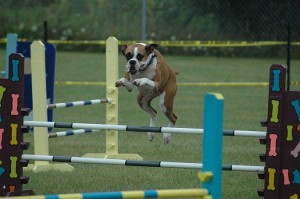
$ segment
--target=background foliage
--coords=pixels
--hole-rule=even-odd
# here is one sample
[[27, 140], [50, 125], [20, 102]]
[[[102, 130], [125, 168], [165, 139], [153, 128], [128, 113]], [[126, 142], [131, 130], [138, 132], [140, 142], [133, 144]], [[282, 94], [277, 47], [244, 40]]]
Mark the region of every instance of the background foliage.
[[[300, 8], [300, 1], [294, 0], [255, 0], [246, 2], [235, 0], [175, 0], [146, 0], [147, 10], [146, 30], [148, 40], [169, 40], [174, 41], [185, 40], [242, 41], [287, 41], [287, 26], [290, 25], [292, 30], [292, 41], [300, 41], [300, 19], [298, 15]], [[5, 38], [7, 33], [16, 32], [20, 38], [44, 39], [43, 21], [48, 21], [49, 31], [48, 30], [49, 39], [60, 40], [104, 40], [110, 36], [114, 36], [121, 40], [131, 40], [140, 41], [142, 32], [142, 0], [128, 0], [124, 1], [112, 0], [91, 0], [87, 1], [77, 0], [11, 0], [7, 1], [0, 1], [0, 38]], [[236, 48], [229, 47], [223, 48], [206, 48], [202, 47], [165, 49], [170, 52], [203, 55], [226, 56], [243, 56], [284, 57], [286, 53], [286, 45], [278, 46], [263, 46]], [[68, 46], [63, 49], [78, 50], [104, 50], [98, 46], [74, 45]], [[299, 46], [293, 46], [293, 52], [298, 50]], [[294, 57], [299, 56], [294, 52]]]

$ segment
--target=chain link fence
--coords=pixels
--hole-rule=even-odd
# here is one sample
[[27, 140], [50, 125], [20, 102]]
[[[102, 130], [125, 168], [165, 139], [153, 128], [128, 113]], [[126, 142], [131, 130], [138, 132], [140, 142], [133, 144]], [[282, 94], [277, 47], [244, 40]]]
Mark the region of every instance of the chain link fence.
[[[44, 38], [43, 22], [48, 21], [48, 39], [61, 41], [96, 40], [103, 40], [112, 35], [123, 41], [140, 41], [144, 39], [155, 41], [185, 42], [190, 41], [198, 41], [189, 46], [179, 44], [175, 47], [166, 47], [163, 49], [171, 53], [179, 53], [218, 56], [262, 56], [266, 57], [279, 56], [286, 56], [287, 29], [290, 25], [292, 45], [292, 56], [299, 58], [298, 54], [300, 37], [300, 19], [297, 15], [300, 11], [300, 1], [294, 0], [255, 0], [246, 2], [235, 0], [130, 0], [123, 1], [115, 0], [91, 0], [87, 1], [77, 0], [68, 1], [64, 0], [11, 0], [7, 1], [0, 1], [0, 38], [5, 38], [7, 33], [17, 33], [19, 37], [31, 40]], [[87, 45], [77, 44], [75, 45], [58, 45], [58, 48], [74, 50], [104, 50], [102, 45]], [[245, 45], [254, 41], [272, 41], [267, 44]], [[221, 43], [223, 45], [200, 45], [204, 43], [209, 44]], [[233, 46], [228, 44], [234, 42], [240, 45]], [[143, 19], [143, 10], [146, 11]]]

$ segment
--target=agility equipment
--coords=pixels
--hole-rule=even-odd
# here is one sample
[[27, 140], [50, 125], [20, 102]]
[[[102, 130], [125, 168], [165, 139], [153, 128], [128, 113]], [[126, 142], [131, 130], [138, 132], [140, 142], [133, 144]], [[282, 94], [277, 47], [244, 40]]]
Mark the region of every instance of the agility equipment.
[[59, 137], [68, 136], [83, 134], [87, 133], [98, 132], [98, 130], [86, 129], [79, 129], [75, 130], [64, 131], [58, 132], [53, 132], [48, 134], [48, 137], [51, 138]]
[[286, 68], [282, 65], [275, 64], [270, 67], [269, 80], [268, 114], [266, 122], [262, 122], [262, 126], [267, 127], [267, 135], [261, 141], [261, 143], [266, 145], [266, 153], [261, 155], [260, 156], [261, 161], [265, 163], [265, 170], [259, 173], [259, 178], [265, 180], [265, 184], [264, 189], [258, 190], [258, 195], [267, 198], [277, 199], [286, 198], [295, 199], [300, 197], [300, 160], [299, 156], [300, 148], [300, 138], [299, 134], [300, 128], [300, 91], [290, 91], [286, 90]]
[[[51, 104], [47, 104], [47, 109], [65, 108], [79, 106], [83, 106], [100, 104], [107, 103], [112, 103], [112, 100], [110, 99], [95, 99], [91, 100], [87, 100], [68, 102]], [[93, 132], [97, 132], [95, 130], [87, 129], [80, 129], [76, 130], [72, 130], [59, 132], [52, 132], [48, 133], [48, 137], [51, 138], [64, 136], [77, 135], [85, 133]]]
[[[78, 129], [86, 129], [105, 130], [126, 131], [143, 133], [143, 132], [166, 133], [192, 134], [198, 134], [202, 135], [204, 131], [204, 129], [192, 128], [186, 128], [164, 127], [155, 127], [141, 126], [119, 125], [100, 124], [78, 123], [55, 122], [39, 121], [24, 121], [24, 124], [28, 126], [35, 127], [61, 128]], [[222, 132], [224, 136], [235, 136], [258, 137], [262, 137], [266, 135], [266, 132], [254, 131], [232, 130], [226, 130]]]
[[[118, 89], [116, 89], [114, 84], [118, 77], [118, 40], [114, 37], [109, 37], [106, 42], [106, 98], [108, 103], [106, 103], [106, 124], [118, 124]], [[144, 159], [137, 154], [120, 154], [118, 151], [118, 136], [117, 131], [111, 130], [106, 132], [106, 151], [103, 153], [88, 153], [83, 156], [88, 157], [96, 157], [117, 158], [119, 157], [129, 159], [139, 160]], [[44, 133], [39, 133], [40, 129], [34, 129], [34, 144], [39, 146], [34, 153], [39, 154], [48, 155], [48, 149], [49, 151], [48, 142], [48, 135]], [[42, 46], [37, 47], [35, 46], [31, 53], [41, 63], [44, 63], [45, 61], [44, 57], [38, 54], [43, 54], [44, 50], [43, 44], [40, 42], [36, 42]], [[46, 108], [46, 99], [40, 97], [39, 99], [33, 100], [33, 106], [44, 103], [45, 107], [41, 108], [34, 108], [38, 115], [40, 114], [43, 115]], [[32, 68], [36, 72], [32, 72], [32, 76], [37, 76], [39, 78], [45, 78], [44, 72], [43, 74], [44, 69], [35, 70], [35, 68], [40, 67], [44, 67], [44, 64], [36, 65], [36, 63], [33, 67], [34, 62], [31, 62]], [[40, 85], [40, 83], [34, 80], [35, 78], [33, 77], [33, 84], [36, 85], [33, 89], [33, 93], [46, 93], [45, 87]], [[44, 165], [40, 170], [36, 163], [31, 167], [30, 165], [29, 169], [33, 168], [36, 171], [45, 171], [46, 169]], [[90, 102], [85, 103], [75, 102], [74, 104], [89, 104]], [[47, 107], [51, 107], [55, 105], [50, 105]], [[68, 108], [69, 103], [65, 106]], [[55, 107], [61, 106], [65, 105], [58, 105]], [[45, 132], [47, 128], [43, 128]], [[102, 101], [105, 102], [106, 100]]]
[[[39, 161], [76, 162], [84, 163], [113, 164], [123, 164], [127, 166], [141, 166], [160, 167], [183, 168], [194, 168], [198, 169], [202, 167], [204, 171], [200, 174], [203, 186], [208, 186], [208, 189], [176, 190], [167, 191], [163, 190], [160, 190], [148, 192], [143, 191], [143, 196], [140, 191], [132, 193], [121, 193], [121, 195], [109, 195], [112, 193], [91, 193], [88, 195], [81, 195], [78, 197], [96, 198], [102, 197], [107, 198], [119, 198], [125, 196], [125, 198], [147, 198], [151, 196], [153, 198], [157, 197], [161, 198], [168, 197], [190, 197], [197, 196], [206, 198], [211, 196], [220, 197], [221, 192], [217, 192], [216, 190], [221, 190], [221, 173], [222, 167], [221, 162], [222, 156], [222, 152], [221, 148], [222, 144], [222, 129], [223, 111], [219, 109], [223, 109], [223, 99], [217, 99], [215, 95], [212, 94], [205, 97], [205, 106], [209, 107], [205, 109], [204, 118], [208, 118], [204, 122], [205, 126], [208, 126], [207, 121], [213, 121], [216, 123], [213, 128], [209, 128], [205, 129], [204, 135], [208, 135], [205, 140], [209, 137], [212, 139], [211, 142], [218, 143], [213, 153], [209, 153], [209, 155], [214, 154], [210, 159], [204, 158], [204, 165], [193, 163], [160, 162], [144, 161], [138, 161], [124, 160], [91, 158], [56, 156], [34, 155], [29, 155], [23, 154], [20, 159], [22, 159], [24, 165], [28, 163], [30, 160]], [[216, 173], [211, 172], [210, 170], [204, 170], [205, 164], [212, 165], [211, 162], [215, 162], [214, 169]], [[13, 178], [17, 177], [19, 173], [16, 171], [10, 174]], [[209, 147], [203, 147], [203, 152], [208, 154]], [[77, 197], [79, 196], [75, 194], [62, 196], [63, 197]], [[15, 162], [11, 165], [16, 165], [17, 158], [14, 157], [10, 159]], [[58, 195], [49, 195], [45, 198], [57, 197], [61, 197]], [[43, 198], [43, 196], [32, 196], [29, 198]], [[19, 140], [16, 139], [12, 141], [16, 146]], [[215, 176], [211, 179], [206, 176]], [[10, 150], [7, 152], [11, 153], [14, 151]], [[15, 114], [16, 110], [14, 110], [12, 114]], [[215, 169], [221, 170], [219, 172]], [[137, 195], [133, 193], [140, 193]], [[206, 169], [210, 168], [206, 166]]]
[[[47, 113], [46, 98], [47, 100], [46, 91], [46, 76], [41, 74], [46, 74], [45, 69], [45, 48], [44, 44], [40, 41], [33, 41], [30, 48], [31, 52], [31, 61], [32, 83], [32, 89], [33, 119], [36, 120], [42, 119], [43, 120], [47, 120]], [[48, 132], [48, 128], [36, 127], [34, 130], [34, 154], [49, 155]], [[44, 171], [52, 169], [64, 171], [72, 171], [74, 168], [68, 164], [59, 164], [51, 165], [50, 166], [48, 162], [36, 161], [24, 169], [28, 170], [39, 171]]]
[[[46, 90], [46, 79], [45, 75], [39, 75], [42, 74], [46, 74], [45, 69], [45, 49], [44, 44], [40, 41], [36, 41], [32, 43], [30, 50], [31, 50], [31, 59], [32, 81], [32, 90], [33, 112], [33, 120], [37, 120], [41, 119], [47, 121], [48, 121], [47, 117], [46, 98], [47, 100], [46, 92], [36, 92], [34, 91]], [[48, 137], [48, 129], [38, 127], [33, 130], [35, 131], [34, 136], [34, 154], [42, 154], [46, 155], [49, 154]], [[46, 162], [35, 162], [35, 166], [33, 166], [33, 170], [37, 169], [39, 165], [43, 166], [49, 164]]]
[[[37, 161], [56, 162], [79, 163], [94, 164], [113, 165], [136, 166], [155, 167], [170, 168], [193, 169], [202, 169], [204, 164], [200, 163], [194, 163], [178, 162], [156, 161], [134, 160], [111, 159], [97, 158], [74, 157], [70, 156], [49, 156], [41, 155], [23, 154], [21, 159], [32, 161]], [[231, 171], [241, 171], [256, 172], [264, 170], [264, 166], [239, 165], [222, 164], [222, 170]]]
[[183, 198], [190, 197], [195, 197], [198, 199], [207, 199], [211, 198], [208, 195], [208, 190], [204, 189], [170, 189], [166, 190], [153, 190], [133, 191], [111, 192], [101, 192], [89, 193], [67, 194], [57, 194], [45, 195], [22, 197], [12, 197], [9, 199], [58, 199], [62, 198], [87, 199], [131, 199], [154, 198], [172, 198], [185, 197]]
[[112, 100], [110, 99], [95, 99], [93, 100], [76, 101], [72, 102], [59, 103], [51, 104], [47, 104], [47, 109], [64, 108], [78, 106], [83, 106], [99, 104], [104, 103], [112, 103]]
[[[197, 129], [187, 128], [188, 133], [197, 134], [203, 134], [203, 164], [199, 163], [170, 162], [158, 161], [139, 161], [115, 159], [88, 158], [64, 156], [35, 155], [21, 154], [28, 147], [28, 143], [23, 142], [21, 134], [25, 132], [29, 129], [24, 127], [21, 120], [26, 112], [22, 108], [23, 90], [11, 89], [12, 82], [16, 84], [19, 89], [24, 87], [21, 85], [22, 79], [19, 72], [24, 73], [20, 69], [24, 62], [20, 55], [14, 54], [10, 63], [11, 70], [8, 83], [4, 80], [0, 80], [0, 101], [1, 105], [0, 120], [4, 125], [0, 132], [0, 176], [1, 196], [6, 196], [10, 194], [18, 195], [27, 195], [33, 193], [30, 191], [22, 191], [22, 184], [28, 182], [28, 178], [22, 176], [22, 168], [31, 160], [46, 162], [50, 161], [76, 163], [74, 162], [134, 166], [145, 166], [156, 167], [196, 169], [203, 168], [199, 174], [203, 189], [199, 189], [205, 198], [220, 198], [222, 178], [221, 177], [222, 170], [254, 171], [258, 171], [260, 179], [265, 179], [265, 189], [258, 192], [260, 196], [267, 198], [287, 198], [294, 199], [299, 197], [300, 191], [298, 187], [300, 183], [299, 159], [300, 147], [300, 137], [297, 135], [300, 130], [300, 91], [285, 91], [285, 80], [286, 72], [284, 67], [280, 65], [273, 65], [270, 70], [270, 75], [268, 117], [267, 121], [261, 124], [267, 127], [267, 133], [261, 132], [255, 135], [265, 137], [260, 139], [262, 144], [266, 144], [266, 154], [261, 155], [261, 160], [266, 162], [266, 166], [234, 165], [222, 165], [222, 135], [235, 135], [236, 130], [226, 131], [222, 130], [223, 125], [222, 121], [223, 109], [223, 97], [218, 94], [210, 94], [205, 97], [204, 104], [204, 129]], [[93, 128], [111, 131], [137, 131], [146, 132], [150, 130], [159, 133], [163, 132], [184, 133], [184, 128], [155, 127], [155, 128], [120, 125], [110, 125], [74, 123], [65, 123], [34, 121], [27, 121], [23, 124], [42, 128], [49, 127], [65, 127], [80, 128], [89, 126]], [[128, 192], [127, 198], [139, 198], [148, 197], [149, 191]], [[116, 198], [126, 196], [125, 192], [111, 192], [107, 193], [99, 193], [102, 196]], [[185, 192], [180, 189], [172, 192], [159, 195], [159, 198], [177, 196], [185, 196], [177, 194]], [[90, 198], [97, 197], [98, 193], [89, 193], [87, 195], [73, 194], [61, 197], [86, 197]], [[48, 195], [44, 196], [30, 196], [30, 198], [39, 198], [60, 197], [60, 195]], [[115, 195], [110, 195], [110, 193], [119, 193]], [[164, 190], [157, 190], [158, 193]], [[137, 196], [135, 193], [142, 194]], [[8, 130], [9, 134], [5, 133]]]
[[29, 110], [23, 108], [24, 102], [24, 56], [15, 53], [10, 55], [8, 63], [9, 72], [7, 75], [8, 79], [0, 79], [0, 155], [0, 197], [9, 195], [16, 192], [19, 195], [25, 195], [32, 194], [31, 190], [24, 191], [21, 186], [29, 181], [29, 177], [23, 176], [23, 167], [27, 166], [21, 158], [23, 151], [28, 149], [29, 143], [23, 141], [23, 133], [28, 132], [28, 129], [22, 126], [23, 121], [23, 117], [29, 113]]

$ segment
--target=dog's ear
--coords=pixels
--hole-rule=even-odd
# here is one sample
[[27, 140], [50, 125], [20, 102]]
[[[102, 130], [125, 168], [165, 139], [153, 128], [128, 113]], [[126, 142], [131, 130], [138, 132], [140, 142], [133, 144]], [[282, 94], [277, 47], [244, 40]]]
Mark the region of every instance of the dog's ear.
[[159, 45], [157, 44], [147, 44], [145, 48], [145, 50], [148, 55], [153, 52], [153, 50], [159, 47]]
[[122, 53], [125, 57], [125, 50], [126, 50], [128, 46], [127, 45], [123, 45], [122, 48]]

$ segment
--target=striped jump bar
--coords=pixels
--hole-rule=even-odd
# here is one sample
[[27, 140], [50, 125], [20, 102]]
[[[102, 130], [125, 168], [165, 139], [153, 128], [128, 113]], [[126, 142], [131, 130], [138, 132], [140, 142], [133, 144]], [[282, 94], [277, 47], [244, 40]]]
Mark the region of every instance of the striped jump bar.
[[34, 196], [8, 197], [11, 199], [51, 199], [72, 199], [70, 198], [79, 199], [132, 199], [155, 198], [168, 198], [191, 197], [196, 197], [199, 199], [205, 199], [208, 194], [208, 190], [204, 189], [196, 188], [198, 189], [177, 189], [155, 190], [133, 191], [111, 192], [101, 192], [89, 193], [67, 194], [56, 194], [46, 195]]
[[100, 130], [86, 129], [78, 129], [74, 130], [64, 131], [58, 132], [54, 132], [48, 133], [48, 138], [60, 137], [65, 136], [69, 136], [82, 134], [94, 132], [98, 132]]
[[[117, 165], [130, 166], [134, 166], [155, 167], [170, 168], [193, 169], [202, 169], [204, 164], [200, 163], [195, 163], [175, 162], [153, 161], [147, 161], [143, 160], [139, 161], [133, 160], [111, 159], [95, 158], [75, 157], [69, 156], [55, 156], [39, 155], [23, 154], [21, 159], [28, 160], [37, 161], [60, 162], [82, 163], [93, 164]], [[245, 171], [254, 172], [263, 171], [265, 167], [261, 166], [239, 165], [223, 165], [221, 170], [232, 171]]]
[[63, 108], [77, 106], [82, 106], [98, 104], [105, 103], [112, 103], [112, 99], [93, 99], [95, 100], [90, 100], [78, 101], [62, 103], [50, 104], [47, 105], [47, 109]]
[[[141, 132], [167, 133], [171, 133], [192, 134], [203, 134], [204, 130], [203, 129], [193, 128], [185, 128], [163, 127], [157, 127], [139, 126], [119, 125], [99, 124], [77, 123], [52, 122], [38, 121], [24, 121], [24, 125], [34, 127], [38, 127], [59, 128], [82, 129], [108, 130], [124, 131]], [[256, 131], [234, 130], [224, 130], [223, 133], [224, 136], [235, 136], [258, 137], [264, 137], [266, 136], [266, 132]]]

